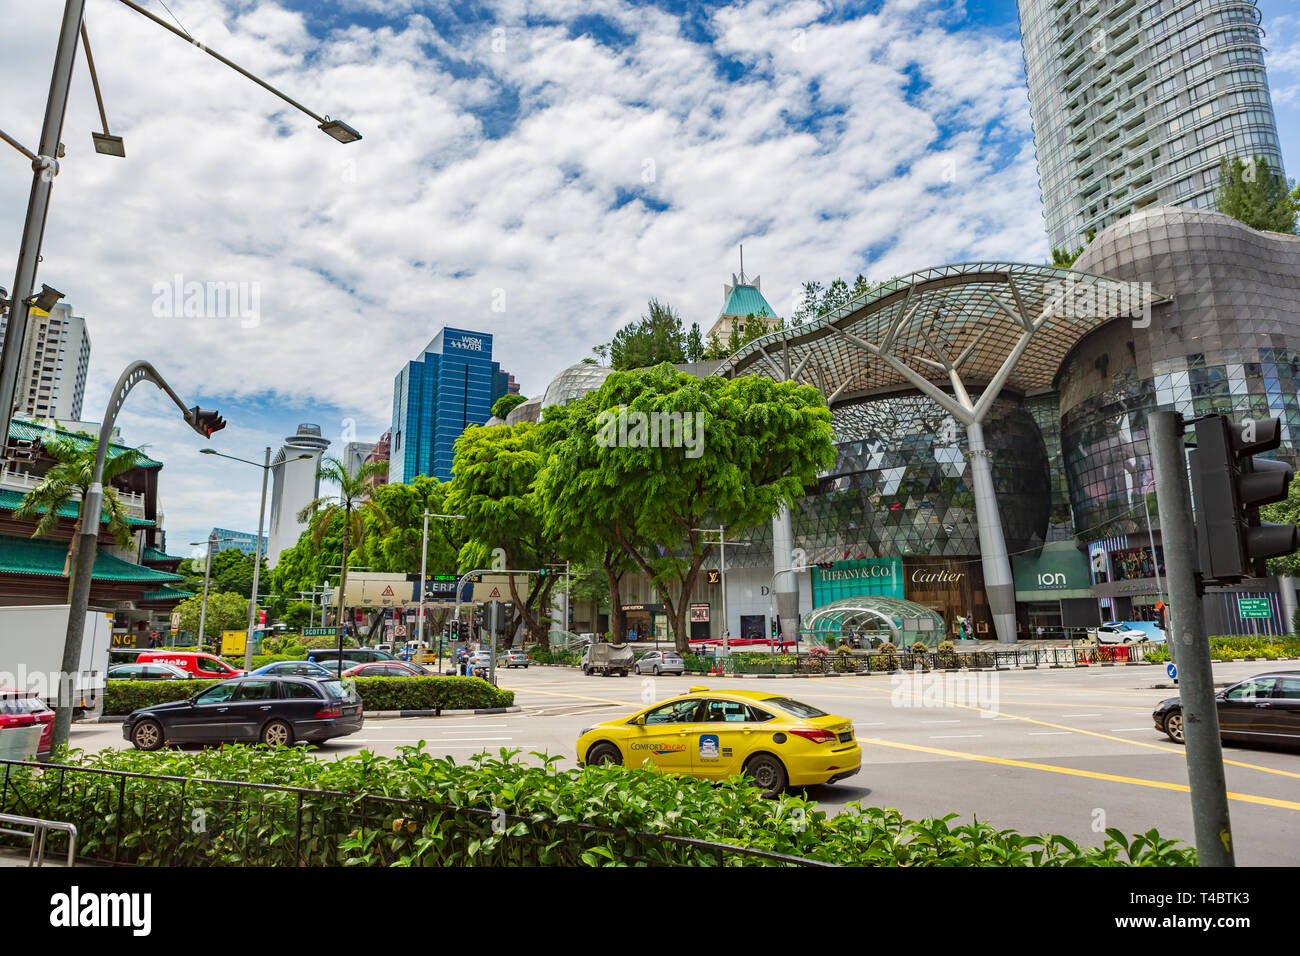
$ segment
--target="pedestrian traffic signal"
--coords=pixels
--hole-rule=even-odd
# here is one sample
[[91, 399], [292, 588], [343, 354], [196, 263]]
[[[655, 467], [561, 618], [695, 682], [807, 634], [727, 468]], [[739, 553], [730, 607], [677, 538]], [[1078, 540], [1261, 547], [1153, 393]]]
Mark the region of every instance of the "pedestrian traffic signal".
[[1203, 580], [1232, 584], [1248, 576], [1265, 576], [1265, 559], [1289, 554], [1300, 548], [1300, 536], [1295, 525], [1260, 523], [1259, 506], [1286, 500], [1294, 469], [1287, 463], [1254, 456], [1281, 447], [1280, 419], [1276, 418], [1232, 423], [1223, 415], [1210, 415], [1196, 422], [1196, 448], [1189, 454], [1200, 567]]
[[187, 410], [185, 417], [188, 424], [203, 437], [210, 438], [213, 433], [222, 429], [226, 426], [226, 422], [216, 410], [205, 410], [196, 406]]

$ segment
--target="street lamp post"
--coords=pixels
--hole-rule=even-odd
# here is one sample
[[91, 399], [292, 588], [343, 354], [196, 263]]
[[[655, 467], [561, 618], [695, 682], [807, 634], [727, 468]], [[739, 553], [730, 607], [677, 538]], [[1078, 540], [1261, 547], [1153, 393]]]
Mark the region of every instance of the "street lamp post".
[[258, 528], [256, 537], [252, 586], [246, 630], [245, 657], [245, 671], [252, 670], [252, 653], [255, 629], [256, 598], [260, 575], [260, 565], [262, 558], [262, 545], [268, 478], [271, 468], [293, 461], [312, 458], [311, 454], [304, 453], [273, 466], [271, 462], [271, 449], [268, 445], [265, 449], [265, 460], [264, 464], [218, 452], [212, 449], [202, 449], [201, 453], [225, 458], [254, 466], [262, 469], [262, 481]]
[[[205, 561], [204, 583], [201, 604], [201, 610], [196, 642], [196, 652], [203, 653], [203, 640], [205, 633], [206, 611], [209, 591], [210, 573], [214, 546], [216, 539], [215, 534], [210, 534], [206, 542], [207, 546]], [[191, 545], [198, 544], [198, 542], [191, 542]]]
[[[103, 499], [102, 481], [106, 455], [116, 417], [130, 391], [140, 382], [150, 381], [166, 394], [182, 412], [187, 423], [204, 438], [225, 427], [225, 421], [214, 411], [186, 406], [150, 363], [136, 360], [123, 371], [113, 390], [101, 424], [95, 463], [89, 487], [81, 503], [80, 524], [81, 543], [75, 566], [62, 665], [63, 680], [57, 704], [52, 744], [57, 747], [67, 742], [72, 713], [70, 676], [79, 671], [91, 585]], [[7, 409], [4, 414], [7, 423]]]
[[[67, 107], [68, 93], [76, 58], [77, 43], [83, 27], [85, 0], [66, 0], [57, 46], [38, 150], [35, 154], [23, 147], [21, 151], [30, 158], [33, 174], [28, 206], [19, 248], [12, 299], [3, 305], [8, 305], [7, 332], [0, 355], [0, 440], [7, 436], [12, 416], [18, 374], [47, 217], [52, 184], [60, 169], [59, 161], [64, 154], [61, 138]], [[362, 136], [346, 123], [318, 115], [271, 85], [129, 0], [121, 0], [124, 4], [222, 62], [316, 120], [322, 131], [343, 144], [360, 140]], [[18, 145], [6, 136], [11, 145]]]

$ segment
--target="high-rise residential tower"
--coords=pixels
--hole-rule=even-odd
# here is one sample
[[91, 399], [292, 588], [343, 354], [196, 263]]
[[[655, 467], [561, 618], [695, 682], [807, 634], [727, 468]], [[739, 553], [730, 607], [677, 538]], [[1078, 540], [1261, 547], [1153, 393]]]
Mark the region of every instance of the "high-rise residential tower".
[[1260, 14], [1253, 0], [1018, 0], [1020, 25], [1047, 231], [1052, 247], [1072, 250], [1085, 243], [1087, 236], [1133, 211], [1154, 204], [1212, 207], [1221, 158], [1261, 156], [1283, 174], [1280, 146], [1264, 68]]
[[[80, 421], [90, 352], [90, 342], [84, 317], [73, 315], [70, 304], [60, 302], [48, 313], [32, 307], [15, 392], [15, 413], [25, 418]], [[4, 319], [0, 317], [0, 345], [5, 335]]]
[[320, 426], [313, 424], [300, 424], [295, 435], [288, 436], [272, 463], [272, 491], [268, 530], [267, 562], [269, 566], [274, 566], [283, 551], [295, 545], [308, 523], [298, 521], [298, 513], [319, 496], [319, 482], [318, 475], [321, 457], [331, 442], [322, 436]]
[[443, 327], [417, 358], [407, 363], [395, 378], [388, 482], [405, 482], [417, 475], [430, 475], [450, 481], [454, 441], [469, 425], [481, 425], [489, 419], [494, 402], [509, 391], [509, 377], [492, 358], [492, 334]]

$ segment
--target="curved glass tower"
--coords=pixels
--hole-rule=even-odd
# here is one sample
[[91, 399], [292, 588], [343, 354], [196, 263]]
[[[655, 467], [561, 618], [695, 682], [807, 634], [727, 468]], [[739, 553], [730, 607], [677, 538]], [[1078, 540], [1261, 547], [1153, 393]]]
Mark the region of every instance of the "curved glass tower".
[[1087, 236], [1133, 211], [1153, 204], [1213, 207], [1220, 158], [1263, 156], [1282, 174], [1281, 152], [1263, 64], [1260, 15], [1254, 0], [1018, 0], [1020, 25], [1047, 231], [1052, 247], [1072, 250], [1083, 244]]

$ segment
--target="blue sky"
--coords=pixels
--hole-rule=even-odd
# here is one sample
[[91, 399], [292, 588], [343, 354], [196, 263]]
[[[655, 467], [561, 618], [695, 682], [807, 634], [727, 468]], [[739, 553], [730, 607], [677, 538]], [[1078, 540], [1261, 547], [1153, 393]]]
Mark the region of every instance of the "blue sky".
[[[85, 418], [95, 420], [120, 369], [133, 358], [151, 358], [188, 401], [221, 408], [231, 425], [212, 446], [250, 459], [309, 421], [335, 442], [376, 439], [388, 423], [394, 374], [445, 324], [495, 333], [497, 358], [531, 396], [659, 297], [708, 329], [745, 243], [746, 266], [780, 314], [791, 312], [800, 282], [862, 272], [877, 279], [941, 262], [990, 257], [1042, 262], [1047, 258], [1014, 3], [916, 0], [834, 4], [817, 0], [634, 4], [618, 0], [477, 0], [471, 3], [400, 0], [168, 0], [191, 34], [323, 113], [344, 119], [364, 133], [364, 141], [344, 147], [321, 135], [308, 119], [120, 4], [90, 4], [88, 22], [112, 130], [126, 138], [126, 160], [97, 157], [87, 134], [99, 124], [84, 65], [78, 68], [66, 132], [68, 154], [54, 191], [40, 278], [59, 288], [88, 322], [93, 345]], [[155, 395], [137, 393], [122, 418], [123, 436], [167, 462], [160, 491], [171, 542], [197, 540], [212, 526], [251, 529], [257, 523], [257, 470], [198, 456], [200, 444]], [[7, 97], [3, 128], [27, 143], [36, 139], [61, 5], [41, 0], [0, 0], [6, 30], [0, 76]], [[1288, 168], [1300, 172], [1300, 14], [1294, 3], [1262, 0], [1271, 79]], [[187, 282], [231, 284], [257, 304], [252, 318], [169, 313], [156, 289]], [[0, 185], [0, 235], [16, 245], [26, 198], [26, 166], [15, 152]]]

